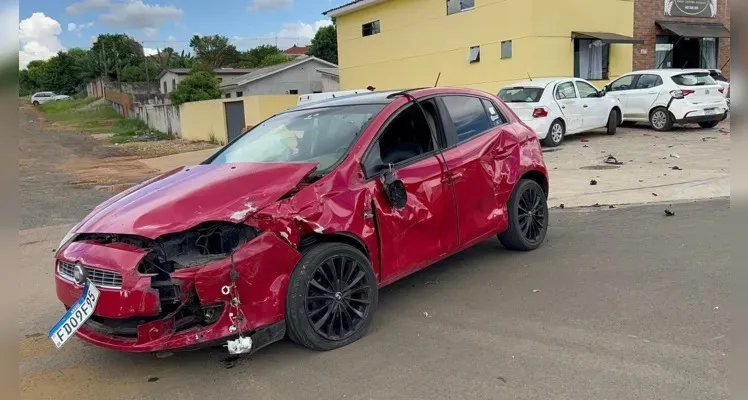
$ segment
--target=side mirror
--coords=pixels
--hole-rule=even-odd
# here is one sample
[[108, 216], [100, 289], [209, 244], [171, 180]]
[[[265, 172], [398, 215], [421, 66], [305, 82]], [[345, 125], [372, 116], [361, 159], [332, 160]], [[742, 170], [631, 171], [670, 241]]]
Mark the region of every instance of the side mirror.
[[606, 95], [606, 91], [604, 89], [599, 91], [598, 92], [598, 97], [604, 97]]
[[385, 173], [383, 183], [385, 194], [393, 208], [398, 209], [404, 208], [407, 203], [407, 193], [403, 182], [395, 177], [391, 170], [390, 170]]

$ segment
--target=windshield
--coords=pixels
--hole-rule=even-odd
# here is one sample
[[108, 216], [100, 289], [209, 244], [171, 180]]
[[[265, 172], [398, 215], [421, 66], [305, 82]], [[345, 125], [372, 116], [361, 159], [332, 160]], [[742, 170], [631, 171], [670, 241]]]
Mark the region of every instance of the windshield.
[[706, 72], [702, 73], [691, 73], [683, 74], [672, 76], [672, 80], [679, 86], [692, 86], [715, 85], [716, 81]]
[[544, 90], [543, 88], [529, 87], [516, 87], [512, 88], [505, 88], [500, 91], [498, 97], [503, 101], [508, 103], [515, 102], [527, 103], [530, 102], [538, 102], [543, 94]]
[[293, 111], [274, 116], [252, 129], [226, 148], [210, 162], [216, 164], [251, 162], [314, 162], [318, 163], [317, 172], [324, 172], [343, 158], [352, 144], [370, 120], [383, 109], [384, 105], [367, 105], [342, 106]]

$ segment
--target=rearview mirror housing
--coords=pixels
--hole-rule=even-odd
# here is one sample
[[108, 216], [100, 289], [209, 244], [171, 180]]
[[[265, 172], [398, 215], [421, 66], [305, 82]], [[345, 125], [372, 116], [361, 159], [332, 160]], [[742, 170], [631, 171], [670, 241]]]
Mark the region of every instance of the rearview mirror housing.
[[395, 177], [391, 170], [385, 173], [383, 183], [384, 191], [387, 198], [392, 207], [396, 209], [403, 209], [407, 203], [407, 193], [403, 182]]

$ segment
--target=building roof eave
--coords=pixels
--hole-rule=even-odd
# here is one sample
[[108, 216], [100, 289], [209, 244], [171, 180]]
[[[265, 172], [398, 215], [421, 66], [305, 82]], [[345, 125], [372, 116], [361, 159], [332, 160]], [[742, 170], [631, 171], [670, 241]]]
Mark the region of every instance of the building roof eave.
[[335, 18], [356, 11], [384, 2], [388, 0], [355, 0], [337, 7], [333, 8], [323, 12], [322, 14], [327, 16], [331, 18]]

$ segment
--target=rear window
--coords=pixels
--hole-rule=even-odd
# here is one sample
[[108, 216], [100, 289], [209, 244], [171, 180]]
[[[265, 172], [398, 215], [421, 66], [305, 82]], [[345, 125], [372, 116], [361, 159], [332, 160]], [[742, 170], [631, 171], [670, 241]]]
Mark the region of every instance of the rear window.
[[716, 81], [728, 82], [727, 78], [722, 74], [719, 72], [712, 71], [710, 75]]
[[672, 80], [679, 86], [692, 86], [715, 85], [716, 81], [707, 73], [705, 72], [703, 73], [689, 73], [672, 76]]
[[518, 103], [530, 103], [539, 101], [544, 91], [544, 88], [520, 87], [516, 87], [512, 88], [508, 88], [502, 89], [497, 96], [503, 101], [509, 103], [513, 102]]

